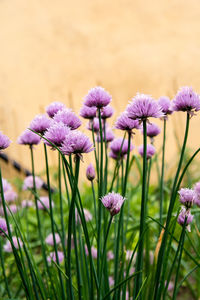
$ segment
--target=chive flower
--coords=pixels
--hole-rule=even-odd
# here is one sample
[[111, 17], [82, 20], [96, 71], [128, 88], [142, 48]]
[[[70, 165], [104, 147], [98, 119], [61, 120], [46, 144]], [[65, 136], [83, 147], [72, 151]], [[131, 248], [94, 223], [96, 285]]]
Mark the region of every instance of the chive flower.
[[128, 117], [128, 113], [126, 111], [122, 113], [117, 119], [115, 124], [115, 128], [121, 130], [130, 132], [131, 131], [134, 129], [139, 129], [140, 127], [139, 121], [137, 119], [135, 120], [131, 119]]
[[[6, 202], [11, 203], [9, 202], [14, 202], [17, 198], [17, 193], [11, 189], [5, 192], [4, 193], [4, 198]], [[1, 196], [0, 199], [1, 201]]]
[[5, 236], [4, 231], [7, 235], [8, 234], [8, 230], [7, 225], [5, 219], [4, 219], [0, 217], [0, 236], [4, 236], [3, 237]]
[[[41, 199], [36, 201], [38, 201], [38, 209], [41, 210], [45, 210], [50, 208], [50, 204], [49, 197], [45, 196], [39, 198]], [[52, 207], [54, 207], [54, 203], [52, 200]]]
[[49, 105], [46, 108], [46, 113], [50, 116], [48, 117], [53, 118], [55, 114], [59, 111], [64, 109], [65, 107], [65, 105], [63, 103], [59, 102], [55, 102], [57, 101], [53, 102]]
[[44, 114], [40, 115], [37, 115], [31, 122], [29, 128], [38, 133], [43, 135], [47, 129], [51, 126], [52, 122], [52, 119], [49, 118]]
[[84, 105], [91, 107], [95, 107], [100, 108], [107, 106], [110, 102], [111, 100], [111, 96], [104, 88], [100, 87], [95, 87], [91, 89], [85, 97], [84, 100]]
[[193, 219], [193, 215], [191, 214], [190, 210], [185, 208], [186, 207], [182, 207], [182, 208], [177, 219], [177, 221], [179, 224], [179, 225], [183, 226], [185, 223], [186, 220], [186, 224], [187, 230], [190, 232], [191, 231], [190, 226], [189, 224], [191, 223]]
[[[151, 138], [152, 138], [160, 134], [161, 131], [158, 125], [154, 123], [147, 123], [147, 136]], [[143, 134], [143, 127], [141, 130]]]
[[[110, 147], [111, 152], [110, 153], [110, 157], [114, 158], [112, 159], [117, 159], [124, 158], [128, 151], [128, 140], [121, 138], [116, 138], [111, 142]], [[131, 143], [130, 147], [130, 151], [134, 150], [133, 149], [133, 145]]]
[[1, 132], [0, 133], [0, 151], [5, 149], [8, 148], [11, 142], [9, 138]]
[[160, 106], [164, 115], [163, 119], [164, 118], [167, 119], [167, 115], [169, 115], [173, 113], [172, 105], [172, 101], [170, 101], [169, 97], [163, 96], [162, 96], [158, 99], [158, 103]]
[[[103, 137], [103, 138], [104, 143], [106, 139], [107, 144], [108, 143], [113, 141], [115, 137], [113, 132], [110, 128], [106, 128], [106, 133], [105, 135], [104, 133], [104, 129], [102, 133]], [[101, 137], [99, 132], [98, 131], [96, 140], [99, 144], [101, 141]], [[106, 138], [105, 136], [106, 135]]]
[[28, 129], [26, 129], [18, 138], [17, 142], [19, 143], [17, 144], [25, 145], [29, 145], [31, 146], [36, 145], [40, 143], [40, 138], [37, 134], [33, 132]]
[[[151, 157], [155, 154], [156, 150], [154, 146], [150, 144], [147, 144], [147, 159], [153, 158]], [[138, 151], [141, 157], [143, 157], [144, 150], [144, 146], [142, 145], [138, 147]]]
[[[33, 176], [31, 175], [29, 176], [27, 176], [24, 180], [23, 186], [23, 190], [33, 189], [34, 187]], [[35, 183], [36, 189], [41, 189], [42, 185], [43, 185], [43, 181], [37, 176], [35, 176]]]
[[92, 151], [93, 149], [93, 144], [91, 143], [89, 138], [81, 132], [79, 131], [71, 131], [66, 137], [60, 148], [61, 152], [65, 155], [69, 155], [74, 154], [80, 155], [83, 153], [88, 153]]
[[187, 209], [192, 207], [193, 203], [194, 203], [195, 193], [193, 189], [186, 188], [182, 188], [178, 191], [179, 195], [180, 199], [179, 199], [180, 201]]
[[113, 193], [108, 193], [108, 194], [101, 198], [101, 200], [105, 208], [106, 207], [108, 209], [111, 215], [112, 216], [113, 216], [119, 213], [122, 206], [125, 200], [124, 196], [123, 198], [119, 193], [111, 192]]
[[51, 144], [51, 143], [58, 147], [60, 147], [64, 141], [66, 137], [69, 133], [71, 131], [69, 127], [65, 126], [62, 122], [54, 122], [50, 128], [45, 132], [44, 137], [47, 140], [44, 140], [44, 143], [53, 148], [53, 147]]
[[114, 112], [114, 110], [110, 105], [106, 105], [108, 106], [103, 107], [101, 111], [101, 117], [102, 119], [106, 119], [112, 117], [112, 116]]
[[[51, 232], [46, 238], [45, 240], [46, 244], [51, 245], [49, 246], [54, 246], [54, 242], [53, 235]], [[55, 233], [55, 236], [56, 244], [59, 244], [61, 240], [60, 241], [60, 237], [58, 233]]]
[[26, 208], [31, 207], [33, 206], [33, 202], [31, 200], [25, 199], [23, 200], [22, 200], [21, 204], [22, 208]]
[[[52, 261], [57, 262], [56, 258], [56, 254], [55, 252], [51, 252], [47, 258], [47, 260], [50, 264]], [[58, 257], [59, 264], [60, 262], [61, 264], [64, 259], [64, 255], [63, 252], [59, 251], [57, 251]]]
[[85, 105], [83, 105], [80, 111], [80, 116], [86, 119], [92, 119], [96, 117], [97, 108], [95, 107], [89, 107]]
[[[94, 259], [97, 259], [97, 250], [93, 245], [91, 248], [91, 254]], [[87, 246], [85, 244], [85, 251], [87, 257], [89, 254]]]
[[194, 187], [194, 191], [195, 195], [194, 198], [194, 202], [199, 208], [200, 206], [200, 182], [197, 182]]
[[57, 122], [61, 122], [66, 126], [70, 128], [72, 130], [74, 130], [80, 127], [81, 125], [81, 121], [75, 113], [70, 110], [72, 109], [64, 109], [60, 111], [59, 111], [54, 115], [53, 120]]
[[199, 95], [195, 92], [193, 91], [192, 87], [188, 87], [186, 86], [187, 87], [182, 87], [178, 92], [172, 102], [172, 107], [174, 111], [181, 111], [185, 112], [186, 111], [192, 116], [195, 114], [193, 113], [200, 110], [200, 99]]
[[[16, 237], [15, 235], [13, 238], [12, 236], [12, 241], [14, 245], [15, 248], [18, 249], [19, 249], [19, 244], [21, 248], [23, 245], [21, 239]], [[8, 239], [6, 243], [3, 247], [4, 251], [8, 253], [11, 253], [12, 251], [12, 246], [9, 240]]]
[[91, 164], [93, 163], [90, 163], [87, 168], [86, 172], [86, 176], [89, 181], [93, 181], [95, 178], [95, 169], [93, 165]]
[[[12, 189], [10, 182], [9, 184], [8, 181], [6, 179], [2, 178], [3, 190], [4, 193], [7, 191]], [[1, 192], [1, 188], [0, 190]]]

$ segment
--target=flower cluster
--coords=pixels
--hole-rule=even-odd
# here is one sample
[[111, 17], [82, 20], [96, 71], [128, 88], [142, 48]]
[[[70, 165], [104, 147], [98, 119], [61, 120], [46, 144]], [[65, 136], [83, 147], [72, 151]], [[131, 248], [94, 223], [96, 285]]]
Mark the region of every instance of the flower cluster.
[[117, 214], [118, 214], [125, 200], [124, 196], [123, 198], [119, 193], [111, 192], [113, 193], [108, 193], [108, 194], [101, 198], [101, 200], [103, 204], [109, 211], [112, 217], [113, 216]]
[[182, 226], [184, 226], [185, 225], [188, 230], [189, 232], [190, 230], [190, 223], [192, 222], [193, 218], [193, 216], [190, 211], [190, 208], [193, 206], [195, 198], [195, 192], [193, 189], [185, 188], [181, 188], [178, 193], [179, 193], [179, 199], [182, 205], [183, 205], [177, 219], [177, 222]]

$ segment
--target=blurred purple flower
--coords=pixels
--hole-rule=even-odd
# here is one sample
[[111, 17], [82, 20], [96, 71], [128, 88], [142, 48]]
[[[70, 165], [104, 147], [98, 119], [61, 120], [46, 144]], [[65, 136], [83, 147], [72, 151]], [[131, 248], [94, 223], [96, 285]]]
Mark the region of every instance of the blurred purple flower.
[[186, 205], [186, 208], [190, 208], [193, 204], [194, 202], [195, 194], [194, 190], [187, 188], [182, 188], [177, 192], [179, 193], [180, 201], [185, 207]]
[[[91, 131], [92, 131], [92, 126], [94, 131], [95, 132], [99, 132], [99, 128], [100, 128], [99, 124], [99, 120], [96, 116], [94, 119], [89, 121], [87, 125], [87, 129]], [[102, 124], [102, 129], [103, 127], [103, 122]]]
[[4, 231], [7, 235], [8, 234], [8, 230], [7, 225], [5, 219], [4, 219], [0, 217], [0, 236], [4, 236], [3, 237], [5, 236]]
[[[113, 140], [110, 145], [110, 149], [111, 151], [110, 156], [115, 159], [119, 159], [124, 157], [124, 155], [126, 155], [128, 151], [128, 140], [121, 138], [117, 138]], [[134, 150], [133, 149], [133, 145], [131, 143], [130, 147], [130, 151]]]
[[[31, 175], [29, 176], [28, 176], [24, 179], [23, 190], [32, 189], [34, 188], [33, 180], [33, 176]], [[43, 181], [37, 176], [35, 176], [35, 181], [36, 189], [40, 189], [42, 187], [43, 183]]]
[[124, 196], [123, 198], [119, 193], [111, 192], [113, 193], [108, 193], [108, 194], [101, 198], [101, 200], [103, 204], [109, 211], [112, 217], [113, 216], [117, 214], [118, 214], [125, 200]]
[[[86, 222], [88, 222], [92, 220], [92, 215], [89, 210], [88, 210], [84, 208], [83, 210], [84, 212]], [[77, 210], [75, 210], [75, 214], [76, 220], [78, 223], [81, 223], [81, 221], [79, 216]]]
[[63, 103], [59, 102], [53, 102], [48, 106], [46, 107], [46, 111], [50, 118], [53, 118], [55, 114], [59, 111], [64, 109], [65, 107], [65, 105]]
[[12, 190], [9, 190], [4, 193], [4, 197], [5, 201], [9, 203], [15, 201], [17, 198], [17, 193], [15, 192], [11, 189]]
[[0, 151], [5, 149], [10, 145], [11, 141], [8, 137], [1, 132], [0, 133]]
[[[56, 253], [55, 252], [51, 252], [47, 258], [47, 260], [50, 264], [51, 263], [53, 259], [54, 262], [57, 262], [56, 257]], [[64, 255], [63, 252], [59, 251], [57, 251], [58, 257], [59, 264], [60, 262], [61, 264], [64, 259]]]
[[[21, 239], [16, 237], [15, 235], [13, 238], [12, 236], [12, 240], [15, 248], [18, 249], [19, 249], [19, 244], [21, 248], [23, 245]], [[12, 252], [12, 248], [11, 244], [9, 240], [8, 239], [6, 243], [3, 247], [4, 251], [8, 253], [11, 253]]]
[[9, 184], [8, 181], [6, 179], [2, 178], [3, 189], [4, 193], [7, 191], [12, 189], [10, 182]]
[[[106, 128], [106, 142], [108, 143], [113, 141], [115, 137], [113, 132], [110, 128]], [[99, 134], [98, 132], [96, 140], [99, 144], [101, 141], [100, 132]], [[103, 132], [103, 140], [105, 143], [104, 133], [104, 129]]]
[[[159, 135], [161, 130], [160, 130], [159, 126], [154, 123], [147, 123], [147, 136], [151, 138], [155, 137], [155, 136]], [[142, 132], [143, 134], [143, 125], [141, 130]]]
[[114, 113], [114, 109], [109, 105], [108, 105], [104, 107], [103, 107], [101, 111], [101, 118], [104, 119], [110, 118], [113, 114]]
[[193, 115], [195, 111], [199, 111], [200, 109], [200, 98], [198, 94], [193, 91], [192, 87], [182, 87], [178, 92], [172, 102], [172, 107], [174, 111], [185, 111], [189, 112], [191, 116]]
[[162, 112], [161, 108], [157, 102], [150, 96], [149, 95], [141, 94], [138, 93], [132, 100], [128, 106], [127, 106], [126, 110], [128, 114], [128, 117], [134, 120], [135, 119], [140, 120], [140, 121], [148, 119], [149, 117], [160, 118], [164, 116], [164, 115]]
[[[53, 234], [51, 233], [46, 237], [45, 241], [48, 245], [53, 246], [54, 246], [54, 243]], [[58, 233], [55, 233], [55, 236], [56, 244], [59, 244], [61, 240], [60, 241], [60, 237]]]
[[92, 88], [85, 97], [84, 100], [84, 105], [91, 107], [94, 107], [101, 108], [108, 105], [109, 104], [111, 100], [111, 96], [110, 95], [104, 88], [100, 87], [94, 87], [96, 88]]
[[39, 144], [40, 142], [40, 138], [37, 134], [33, 132], [28, 129], [26, 129], [18, 138], [17, 142], [19, 143], [17, 144], [26, 145], [30, 145], [30, 146]]
[[[49, 197], [43, 196], [44, 197], [40, 197], [40, 202], [38, 199], [38, 209], [43, 210], [45, 210], [50, 208], [50, 204]], [[54, 207], [54, 203], [52, 200], [52, 207]]]
[[133, 120], [129, 118], [127, 113], [126, 111], [122, 113], [121, 114], [117, 119], [115, 124], [115, 128], [122, 130], [130, 131], [134, 129], [139, 129], [140, 127], [139, 121], [137, 120]]
[[95, 107], [90, 107], [83, 105], [83, 106], [80, 111], [80, 116], [86, 119], [92, 119], [96, 117], [97, 108]]
[[86, 176], [89, 181], [93, 181], [95, 178], [95, 169], [93, 165], [91, 164], [93, 163], [90, 163], [87, 168], [86, 171]]
[[200, 182], [197, 182], [194, 186], [194, 192], [195, 194], [194, 199], [194, 203], [198, 206], [200, 207]]
[[[150, 144], [147, 144], [147, 159], [149, 159], [155, 154], [156, 150], [154, 146]], [[142, 145], [138, 147], [138, 151], [142, 158], [143, 156], [144, 146]]]
[[114, 258], [114, 254], [111, 250], [107, 252], [107, 259], [109, 260], [113, 260]]
[[25, 208], [28, 207], [26, 208], [31, 207], [33, 206], [33, 202], [30, 200], [26, 199], [22, 201], [21, 204], [22, 208]]
[[45, 132], [44, 137], [46, 140], [44, 140], [44, 143], [53, 148], [53, 146], [47, 141], [48, 140], [53, 144], [58, 147], [60, 147], [63, 142], [64, 141], [66, 137], [69, 133], [71, 131], [69, 127], [65, 126], [62, 122], [56, 123], [58, 122], [54, 122], [50, 128]]
[[161, 96], [158, 100], [158, 104], [159, 104], [161, 108], [163, 113], [164, 113], [164, 118], [168, 117], [166, 116], [173, 113], [172, 106], [172, 100], [171, 102], [169, 98], [165, 96]]
[[110, 287], [114, 286], [114, 284], [115, 282], [113, 277], [111, 276], [109, 276], [109, 285]]
[[81, 132], [79, 131], [71, 131], [66, 137], [60, 148], [63, 154], [67, 155], [74, 154], [79, 154], [91, 152], [93, 149], [93, 145], [90, 141], [88, 137]]
[[[182, 226], [184, 225], [185, 221], [185, 220], [186, 220], [186, 224], [188, 230], [190, 233], [190, 228], [189, 224], [191, 223], [193, 219], [193, 215], [191, 214], [190, 210], [189, 210], [184, 207], [182, 207], [182, 208], [177, 219], [177, 222]], [[186, 219], [186, 217], [187, 219], [187, 221]]]
[[44, 114], [40, 115], [38, 115], [34, 118], [30, 124], [29, 128], [36, 132], [41, 134], [43, 135], [47, 129], [51, 126], [52, 122], [52, 119], [49, 118]]
[[61, 122], [66, 126], [70, 128], [72, 130], [74, 130], [80, 127], [81, 125], [81, 121], [76, 114], [69, 109], [64, 109], [62, 110], [57, 112], [54, 116], [53, 120], [57, 122]]
[[[97, 250], [93, 245], [91, 248], [91, 253], [93, 258], [96, 259], [97, 257]], [[87, 246], [85, 244], [85, 251], [87, 257], [89, 254]]]

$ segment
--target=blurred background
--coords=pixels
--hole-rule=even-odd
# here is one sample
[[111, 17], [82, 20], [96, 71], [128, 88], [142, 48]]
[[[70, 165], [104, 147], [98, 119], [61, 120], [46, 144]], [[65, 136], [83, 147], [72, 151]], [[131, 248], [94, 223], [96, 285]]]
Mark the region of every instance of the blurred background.
[[[200, 5], [199, 0], [175, 0], [171, 1], [155, 0], [117, 0], [113, 1], [99, 0], [90, 1], [86, 0], [73, 1], [65, 0], [0, 0], [0, 129], [14, 141], [6, 153], [26, 167], [30, 167], [30, 160], [28, 148], [16, 144], [16, 139], [29, 124], [36, 114], [44, 112], [47, 105], [53, 101], [61, 101], [78, 113], [84, 97], [90, 88], [98, 84], [103, 86], [113, 96], [112, 105], [115, 109], [114, 121], [121, 111], [125, 109], [128, 102], [138, 92], [150, 94], [156, 99], [162, 95], [167, 95], [172, 99], [178, 88], [184, 85], [192, 86], [200, 94]], [[177, 113], [168, 121], [167, 140], [167, 157], [168, 161], [175, 159], [178, 138], [181, 142], [185, 121], [185, 113]], [[199, 145], [199, 136], [200, 116], [192, 118], [188, 145], [195, 150]], [[36, 151], [37, 163], [37, 172], [43, 171], [43, 155], [41, 151]], [[51, 150], [51, 160], [52, 164], [56, 162], [56, 157]], [[138, 133], [135, 138], [135, 144], [139, 144], [141, 140]], [[161, 135], [156, 144], [159, 148], [161, 141]], [[91, 156], [84, 156], [87, 164]], [[84, 124], [81, 130], [86, 131]], [[163, 125], [158, 119], [158, 124]]]

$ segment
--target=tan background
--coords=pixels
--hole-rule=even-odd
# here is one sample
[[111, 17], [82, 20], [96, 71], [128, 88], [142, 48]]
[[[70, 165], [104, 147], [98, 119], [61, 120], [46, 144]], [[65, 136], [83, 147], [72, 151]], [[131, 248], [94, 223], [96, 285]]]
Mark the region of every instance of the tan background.
[[[175, 0], [171, 1], [163, 0], [117, 0], [113, 1], [103, 0], [96, 1], [84, 0], [75, 1], [63, 0], [0, 0], [0, 127], [14, 142], [7, 152], [14, 158], [23, 163], [24, 167], [30, 164], [27, 147], [15, 145], [16, 138], [26, 127], [35, 114], [44, 112], [44, 107], [54, 100], [62, 101], [78, 112], [84, 96], [90, 87], [100, 84], [106, 88], [113, 96], [113, 105], [116, 111], [115, 116], [126, 107], [127, 103], [138, 91], [151, 94], [156, 98], [163, 95], [173, 96], [177, 88], [183, 85], [192, 85], [200, 94], [200, 0]], [[183, 115], [179, 113], [170, 121], [168, 137], [168, 160], [174, 157], [176, 143], [173, 138], [174, 127], [181, 138], [184, 121]], [[199, 144], [199, 129], [200, 121], [199, 116], [192, 119], [192, 129], [190, 133], [189, 146], [196, 148]], [[43, 166], [40, 151], [37, 151], [38, 165], [36, 170], [41, 170]], [[56, 161], [51, 153], [51, 162]], [[139, 143], [137, 136], [135, 141]]]

